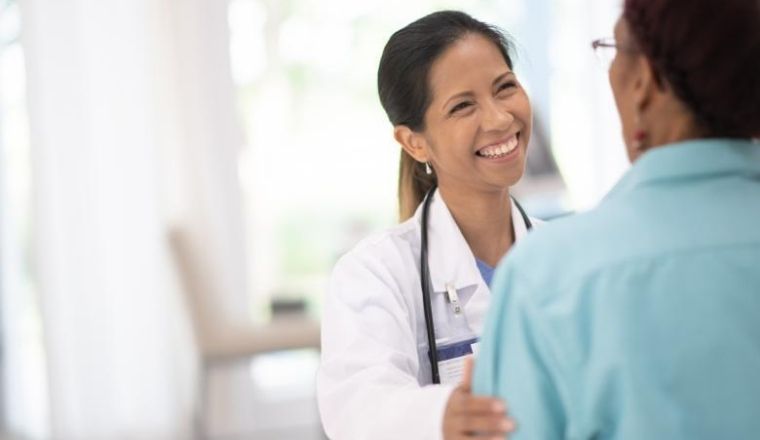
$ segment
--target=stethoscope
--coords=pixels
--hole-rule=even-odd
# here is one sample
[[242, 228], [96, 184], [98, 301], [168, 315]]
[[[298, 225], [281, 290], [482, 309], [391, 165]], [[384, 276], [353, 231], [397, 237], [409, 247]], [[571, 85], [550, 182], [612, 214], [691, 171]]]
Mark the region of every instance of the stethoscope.
[[[432, 289], [427, 255], [428, 227], [429, 208], [431, 203], [436, 186], [434, 185], [427, 193], [424, 200], [421, 217], [421, 241], [420, 264], [421, 285], [423, 297], [424, 314], [426, 326], [432, 374], [432, 379], [434, 384], [440, 384], [440, 379], [438, 365], [437, 343], [436, 342], [434, 324], [432, 312], [431, 293]], [[522, 207], [516, 200], [512, 199], [519, 211], [526, 227], [529, 232], [532, 228], [532, 222]]]

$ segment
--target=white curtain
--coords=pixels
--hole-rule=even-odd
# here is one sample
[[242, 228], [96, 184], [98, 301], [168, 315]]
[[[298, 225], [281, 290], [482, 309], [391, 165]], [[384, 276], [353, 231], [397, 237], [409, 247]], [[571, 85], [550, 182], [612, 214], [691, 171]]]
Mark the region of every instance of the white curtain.
[[33, 175], [34, 245], [34, 274], [42, 316], [49, 398], [49, 439], [190, 439], [197, 368], [192, 326], [167, 245], [167, 228], [179, 225], [205, 247], [205, 259], [213, 269], [217, 307], [230, 321], [245, 319], [246, 302], [242, 229], [237, 182], [236, 151], [241, 142], [235, 119], [233, 92], [229, 72], [225, 1], [215, 0], [27, 0], [22, 3], [23, 41], [26, 58]]
[[552, 0], [551, 23], [552, 34], [548, 56], [551, 73], [551, 119], [553, 148], [572, 199], [571, 204], [577, 209], [583, 210], [594, 206], [617, 181], [629, 166], [625, 153], [618, 116], [609, 85], [607, 71], [595, 60], [590, 44], [593, 39], [612, 36], [615, 22], [622, 10], [622, 2], [602, 0]]

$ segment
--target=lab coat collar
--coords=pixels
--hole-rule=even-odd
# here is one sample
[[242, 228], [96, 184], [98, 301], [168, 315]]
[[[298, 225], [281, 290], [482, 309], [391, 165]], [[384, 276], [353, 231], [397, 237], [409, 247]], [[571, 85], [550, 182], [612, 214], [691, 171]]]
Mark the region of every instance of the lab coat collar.
[[[432, 285], [434, 291], [441, 292], [446, 290], [446, 284], [450, 284], [457, 289], [478, 284], [485, 284], [479, 271], [473, 254], [440, 194], [439, 190], [435, 190], [428, 218], [428, 258]], [[524, 237], [527, 233], [527, 226], [513, 200], [512, 203], [511, 212], [516, 241]], [[422, 203], [415, 214], [417, 221], [421, 224]]]

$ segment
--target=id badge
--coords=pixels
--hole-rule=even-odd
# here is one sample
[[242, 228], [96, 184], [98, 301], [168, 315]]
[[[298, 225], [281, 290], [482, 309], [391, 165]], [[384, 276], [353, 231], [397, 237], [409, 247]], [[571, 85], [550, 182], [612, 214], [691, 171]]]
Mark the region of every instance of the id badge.
[[437, 352], [438, 358], [438, 367], [440, 382], [442, 384], [459, 384], [464, 374], [464, 361], [467, 357], [477, 355], [479, 344], [479, 338], [471, 338], [438, 346]]

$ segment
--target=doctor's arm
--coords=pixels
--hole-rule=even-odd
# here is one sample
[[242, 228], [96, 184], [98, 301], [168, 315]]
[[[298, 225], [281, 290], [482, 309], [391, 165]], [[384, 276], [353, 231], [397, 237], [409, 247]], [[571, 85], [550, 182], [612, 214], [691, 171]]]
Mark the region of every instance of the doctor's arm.
[[420, 369], [412, 310], [386, 265], [352, 256], [341, 260], [333, 272], [323, 318], [322, 363], [318, 376], [318, 399], [323, 424], [329, 437], [334, 440], [409, 438], [438, 440], [468, 438], [474, 431], [500, 433], [501, 439], [508, 430], [504, 410], [495, 399], [472, 396], [469, 378], [457, 387], [438, 385], [419, 386]]
[[411, 305], [406, 303], [397, 281], [387, 266], [367, 255], [349, 254], [340, 260], [333, 271], [324, 310], [322, 329], [322, 360], [317, 379], [317, 395], [323, 425], [328, 436], [334, 440], [409, 438], [422, 439], [440, 439], [443, 409], [453, 387], [436, 386], [420, 387], [417, 377], [420, 369], [415, 336], [409, 316]]
[[514, 269], [515, 265], [509, 263], [497, 273], [492, 291], [494, 296], [486, 323], [476, 364], [473, 387], [475, 394], [496, 396], [509, 400], [511, 417], [516, 421], [517, 427], [512, 439], [560, 439], [566, 437], [567, 413], [562, 390], [566, 388], [561, 378], [559, 360], [553, 351], [543, 315], [532, 302], [536, 294], [529, 283]]

